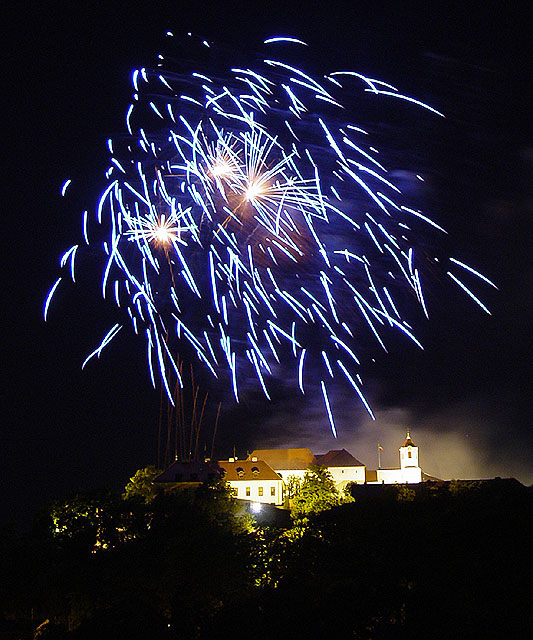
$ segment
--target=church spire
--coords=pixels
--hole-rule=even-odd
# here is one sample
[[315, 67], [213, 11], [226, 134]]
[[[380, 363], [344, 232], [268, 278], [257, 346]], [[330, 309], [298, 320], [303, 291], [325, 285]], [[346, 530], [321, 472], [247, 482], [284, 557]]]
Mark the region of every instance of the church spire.
[[403, 444], [402, 443], [402, 447], [406, 447], [410, 446], [412, 447], [416, 446], [411, 438], [409, 429], [407, 431], [406, 438]]

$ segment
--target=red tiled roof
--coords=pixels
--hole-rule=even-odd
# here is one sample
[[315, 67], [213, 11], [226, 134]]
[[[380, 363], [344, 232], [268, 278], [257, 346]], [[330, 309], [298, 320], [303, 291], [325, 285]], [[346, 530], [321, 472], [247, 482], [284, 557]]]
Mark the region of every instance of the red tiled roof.
[[248, 481], [257, 480], [281, 480], [280, 476], [263, 460], [251, 461], [251, 459], [245, 460], [236, 460], [232, 462], [225, 460], [218, 461], [219, 467], [225, 471], [224, 480], [229, 481], [235, 481], [244, 480]]
[[274, 469], [285, 470], [296, 470], [307, 469], [310, 465], [315, 463], [315, 457], [309, 448], [293, 448], [291, 449], [263, 449], [255, 450], [248, 456], [247, 460], [251, 460], [254, 457], [265, 462]]

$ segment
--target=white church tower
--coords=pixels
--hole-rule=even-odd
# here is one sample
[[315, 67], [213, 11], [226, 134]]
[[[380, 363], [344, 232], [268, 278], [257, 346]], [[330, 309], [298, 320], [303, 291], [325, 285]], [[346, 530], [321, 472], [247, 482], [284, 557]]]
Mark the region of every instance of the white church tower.
[[421, 482], [421, 469], [419, 465], [418, 447], [414, 443], [410, 436], [409, 430], [407, 434], [405, 441], [399, 449], [401, 476], [402, 476], [402, 482], [411, 483], [416, 483]]

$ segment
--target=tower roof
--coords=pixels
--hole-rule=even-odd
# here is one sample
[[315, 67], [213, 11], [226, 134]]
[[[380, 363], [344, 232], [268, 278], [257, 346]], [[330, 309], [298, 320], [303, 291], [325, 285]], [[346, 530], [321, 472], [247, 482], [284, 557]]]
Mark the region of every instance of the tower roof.
[[416, 446], [410, 436], [410, 432], [408, 430], [407, 433], [406, 438], [404, 442], [401, 446], [404, 447], [412, 446], [412, 447]]

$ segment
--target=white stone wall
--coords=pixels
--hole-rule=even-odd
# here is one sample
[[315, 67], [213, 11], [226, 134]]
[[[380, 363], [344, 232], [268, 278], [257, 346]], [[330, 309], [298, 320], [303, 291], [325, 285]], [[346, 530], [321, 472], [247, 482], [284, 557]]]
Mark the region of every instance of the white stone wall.
[[402, 470], [403, 472], [403, 478], [404, 478], [403, 482], [408, 483], [418, 483], [422, 481], [422, 471], [420, 467], [407, 467]]
[[402, 469], [408, 467], [419, 467], [418, 458], [418, 447], [410, 446], [405, 447], [401, 447], [399, 451], [400, 455], [400, 465]]
[[389, 484], [402, 483], [402, 478], [401, 469], [377, 469], [377, 484]]
[[420, 467], [410, 467], [402, 469], [377, 469], [377, 483], [373, 482], [368, 484], [393, 484], [418, 483], [422, 481], [422, 472]]
[[[236, 491], [235, 496], [237, 499], [262, 503], [280, 505], [283, 503], [283, 484], [282, 480], [275, 480], [231, 480], [227, 483]], [[262, 489], [263, 496], [260, 495], [260, 489]], [[249, 495], [247, 495], [246, 489], [249, 489]], [[272, 495], [272, 487], [274, 490], [274, 495]]]
[[328, 467], [328, 469], [331, 474], [336, 485], [342, 485], [343, 488], [348, 482], [352, 482], [360, 484], [364, 484], [365, 480], [365, 466], [359, 467]]

